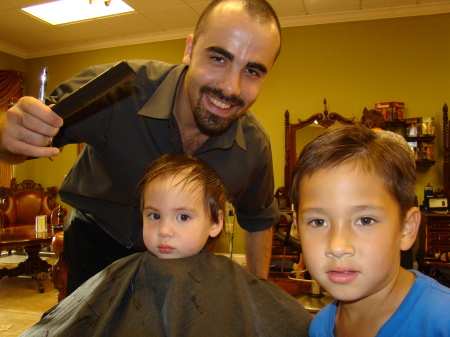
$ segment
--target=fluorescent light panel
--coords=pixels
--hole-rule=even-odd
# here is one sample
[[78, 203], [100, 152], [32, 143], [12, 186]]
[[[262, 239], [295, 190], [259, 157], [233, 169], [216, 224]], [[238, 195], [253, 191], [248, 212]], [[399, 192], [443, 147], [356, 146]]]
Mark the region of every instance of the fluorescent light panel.
[[94, 0], [90, 5], [89, 0], [61, 0], [33, 6], [21, 8], [24, 11], [32, 15], [53, 25], [79, 21], [95, 18], [107, 16], [134, 11], [135, 10], [121, 0], [111, 0], [109, 6], [106, 6], [103, 0], [99, 1]]

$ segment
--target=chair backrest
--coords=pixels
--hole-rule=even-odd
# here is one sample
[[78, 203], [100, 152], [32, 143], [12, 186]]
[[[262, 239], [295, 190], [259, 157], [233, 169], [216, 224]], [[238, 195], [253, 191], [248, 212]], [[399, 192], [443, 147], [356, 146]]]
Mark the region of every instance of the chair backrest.
[[5, 228], [8, 227], [22, 225], [30, 225], [35, 223], [35, 217], [39, 215], [46, 215], [48, 224], [54, 221], [52, 214], [60, 206], [56, 202], [58, 188], [55, 186], [44, 189], [41, 184], [36, 183], [32, 180], [24, 180], [21, 184], [16, 184], [14, 177], [11, 182], [10, 188], [0, 187], [0, 215], [1, 227]]

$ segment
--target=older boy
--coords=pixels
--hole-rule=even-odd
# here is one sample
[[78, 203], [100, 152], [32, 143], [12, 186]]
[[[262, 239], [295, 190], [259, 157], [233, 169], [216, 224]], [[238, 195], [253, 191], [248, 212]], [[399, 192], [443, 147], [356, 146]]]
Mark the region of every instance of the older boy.
[[135, 254], [117, 261], [90, 279], [22, 336], [191, 336], [195, 337], [204, 336], [307, 336], [311, 315], [291, 296], [267, 280], [258, 278], [228, 258], [207, 253], [204, 248], [207, 241], [218, 236], [222, 229], [227, 195], [222, 180], [210, 166], [198, 158], [182, 154], [166, 154], [156, 160], [146, 171], [140, 183], [144, 241], [148, 251]]
[[420, 222], [420, 211], [413, 206], [415, 179], [414, 163], [407, 150], [393, 140], [380, 136], [366, 128], [351, 126], [331, 131], [319, 137], [304, 148], [295, 167], [292, 190], [295, 212], [294, 219], [298, 226], [306, 265], [310, 273], [336, 300], [317, 314], [310, 328], [310, 336], [391, 336], [450, 336], [450, 290], [418, 272], [406, 270], [400, 267], [400, 251], [409, 249], [414, 243]]

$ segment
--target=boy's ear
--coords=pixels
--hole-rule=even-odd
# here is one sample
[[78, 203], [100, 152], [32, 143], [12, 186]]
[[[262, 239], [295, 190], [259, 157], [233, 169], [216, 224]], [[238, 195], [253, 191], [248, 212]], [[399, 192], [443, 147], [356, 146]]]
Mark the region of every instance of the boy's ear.
[[405, 222], [403, 227], [403, 231], [401, 239], [401, 245], [400, 247], [403, 252], [411, 248], [415, 242], [418, 232], [421, 220], [421, 215], [420, 210], [416, 207], [412, 207], [407, 213], [405, 218]]
[[220, 234], [221, 231], [223, 227], [224, 221], [224, 212], [221, 210], [220, 209], [218, 216], [218, 222], [215, 222], [211, 224], [210, 237], [215, 237]]
[[185, 65], [189, 65], [191, 60], [192, 47], [193, 41], [193, 34], [190, 34], [187, 39], [186, 42], [185, 50], [182, 62]]

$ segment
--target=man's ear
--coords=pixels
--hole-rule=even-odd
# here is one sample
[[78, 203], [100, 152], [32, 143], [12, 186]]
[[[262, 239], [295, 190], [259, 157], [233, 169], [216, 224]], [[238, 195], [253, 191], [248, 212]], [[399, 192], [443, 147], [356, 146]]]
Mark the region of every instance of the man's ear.
[[224, 215], [223, 211], [220, 210], [218, 216], [218, 222], [215, 222], [211, 224], [210, 237], [215, 237], [220, 234], [224, 224]]
[[187, 39], [186, 42], [185, 50], [182, 62], [185, 65], [189, 65], [191, 60], [192, 47], [193, 41], [193, 34], [190, 34]]
[[418, 232], [421, 220], [421, 215], [420, 210], [416, 207], [412, 207], [407, 213], [405, 218], [405, 222], [403, 228], [403, 233], [401, 239], [401, 245], [400, 247], [403, 252], [411, 248], [415, 242]]

